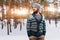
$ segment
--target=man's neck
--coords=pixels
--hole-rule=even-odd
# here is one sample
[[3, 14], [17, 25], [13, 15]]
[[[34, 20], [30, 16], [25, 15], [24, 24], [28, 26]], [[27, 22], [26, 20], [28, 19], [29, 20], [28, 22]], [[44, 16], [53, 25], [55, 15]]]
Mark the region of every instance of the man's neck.
[[37, 15], [41, 13], [39, 12], [37, 13], [35, 14]]

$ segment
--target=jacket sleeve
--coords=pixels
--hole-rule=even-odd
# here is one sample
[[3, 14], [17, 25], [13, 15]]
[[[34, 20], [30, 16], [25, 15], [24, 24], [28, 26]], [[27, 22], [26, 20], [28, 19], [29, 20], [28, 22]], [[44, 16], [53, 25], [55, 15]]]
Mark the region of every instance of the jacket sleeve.
[[43, 35], [47, 34], [46, 33], [46, 25], [44, 15], [43, 16], [42, 20], [43, 22]]
[[31, 24], [31, 20], [30, 17], [28, 17], [27, 22], [27, 35], [30, 36], [31, 35], [30, 28]]

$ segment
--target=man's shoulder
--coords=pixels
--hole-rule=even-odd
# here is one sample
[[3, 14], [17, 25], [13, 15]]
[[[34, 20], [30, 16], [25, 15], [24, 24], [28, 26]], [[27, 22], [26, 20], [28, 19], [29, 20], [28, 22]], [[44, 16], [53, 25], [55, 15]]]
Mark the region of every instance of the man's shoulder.
[[32, 19], [33, 17], [33, 15], [31, 13], [28, 18], [28, 19]]
[[29, 17], [32, 18], [33, 18], [33, 15], [31, 13]]

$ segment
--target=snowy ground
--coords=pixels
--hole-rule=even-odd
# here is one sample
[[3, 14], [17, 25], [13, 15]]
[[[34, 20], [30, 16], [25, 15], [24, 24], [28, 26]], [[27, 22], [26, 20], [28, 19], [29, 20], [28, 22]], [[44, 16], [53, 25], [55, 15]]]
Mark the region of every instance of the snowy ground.
[[[0, 26], [0, 40], [28, 40], [26, 29], [26, 25], [23, 25], [23, 27], [21, 31], [20, 32], [19, 25], [18, 25], [17, 29], [14, 29], [12, 26], [12, 33], [9, 34], [11, 35], [7, 35], [7, 27], [4, 27], [3, 31], [1, 28], [1, 24]], [[58, 24], [57, 28], [54, 23], [54, 21], [50, 21], [53, 23], [49, 24], [48, 21], [46, 21], [46, 30], [47, 32], [46, 33], [45, 40], [60, 40], [60, 22], [59, 20], [57, 26]], [[26, 24], [26, 21], [25, 22]]]

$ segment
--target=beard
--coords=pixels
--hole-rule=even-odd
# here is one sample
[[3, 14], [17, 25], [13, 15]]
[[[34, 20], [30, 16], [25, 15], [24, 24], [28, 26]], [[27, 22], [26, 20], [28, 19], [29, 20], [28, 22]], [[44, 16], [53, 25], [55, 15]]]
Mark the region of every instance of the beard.
[[38, 8], [37, 10], [32, 13], [37, 14], [39, 12]]

